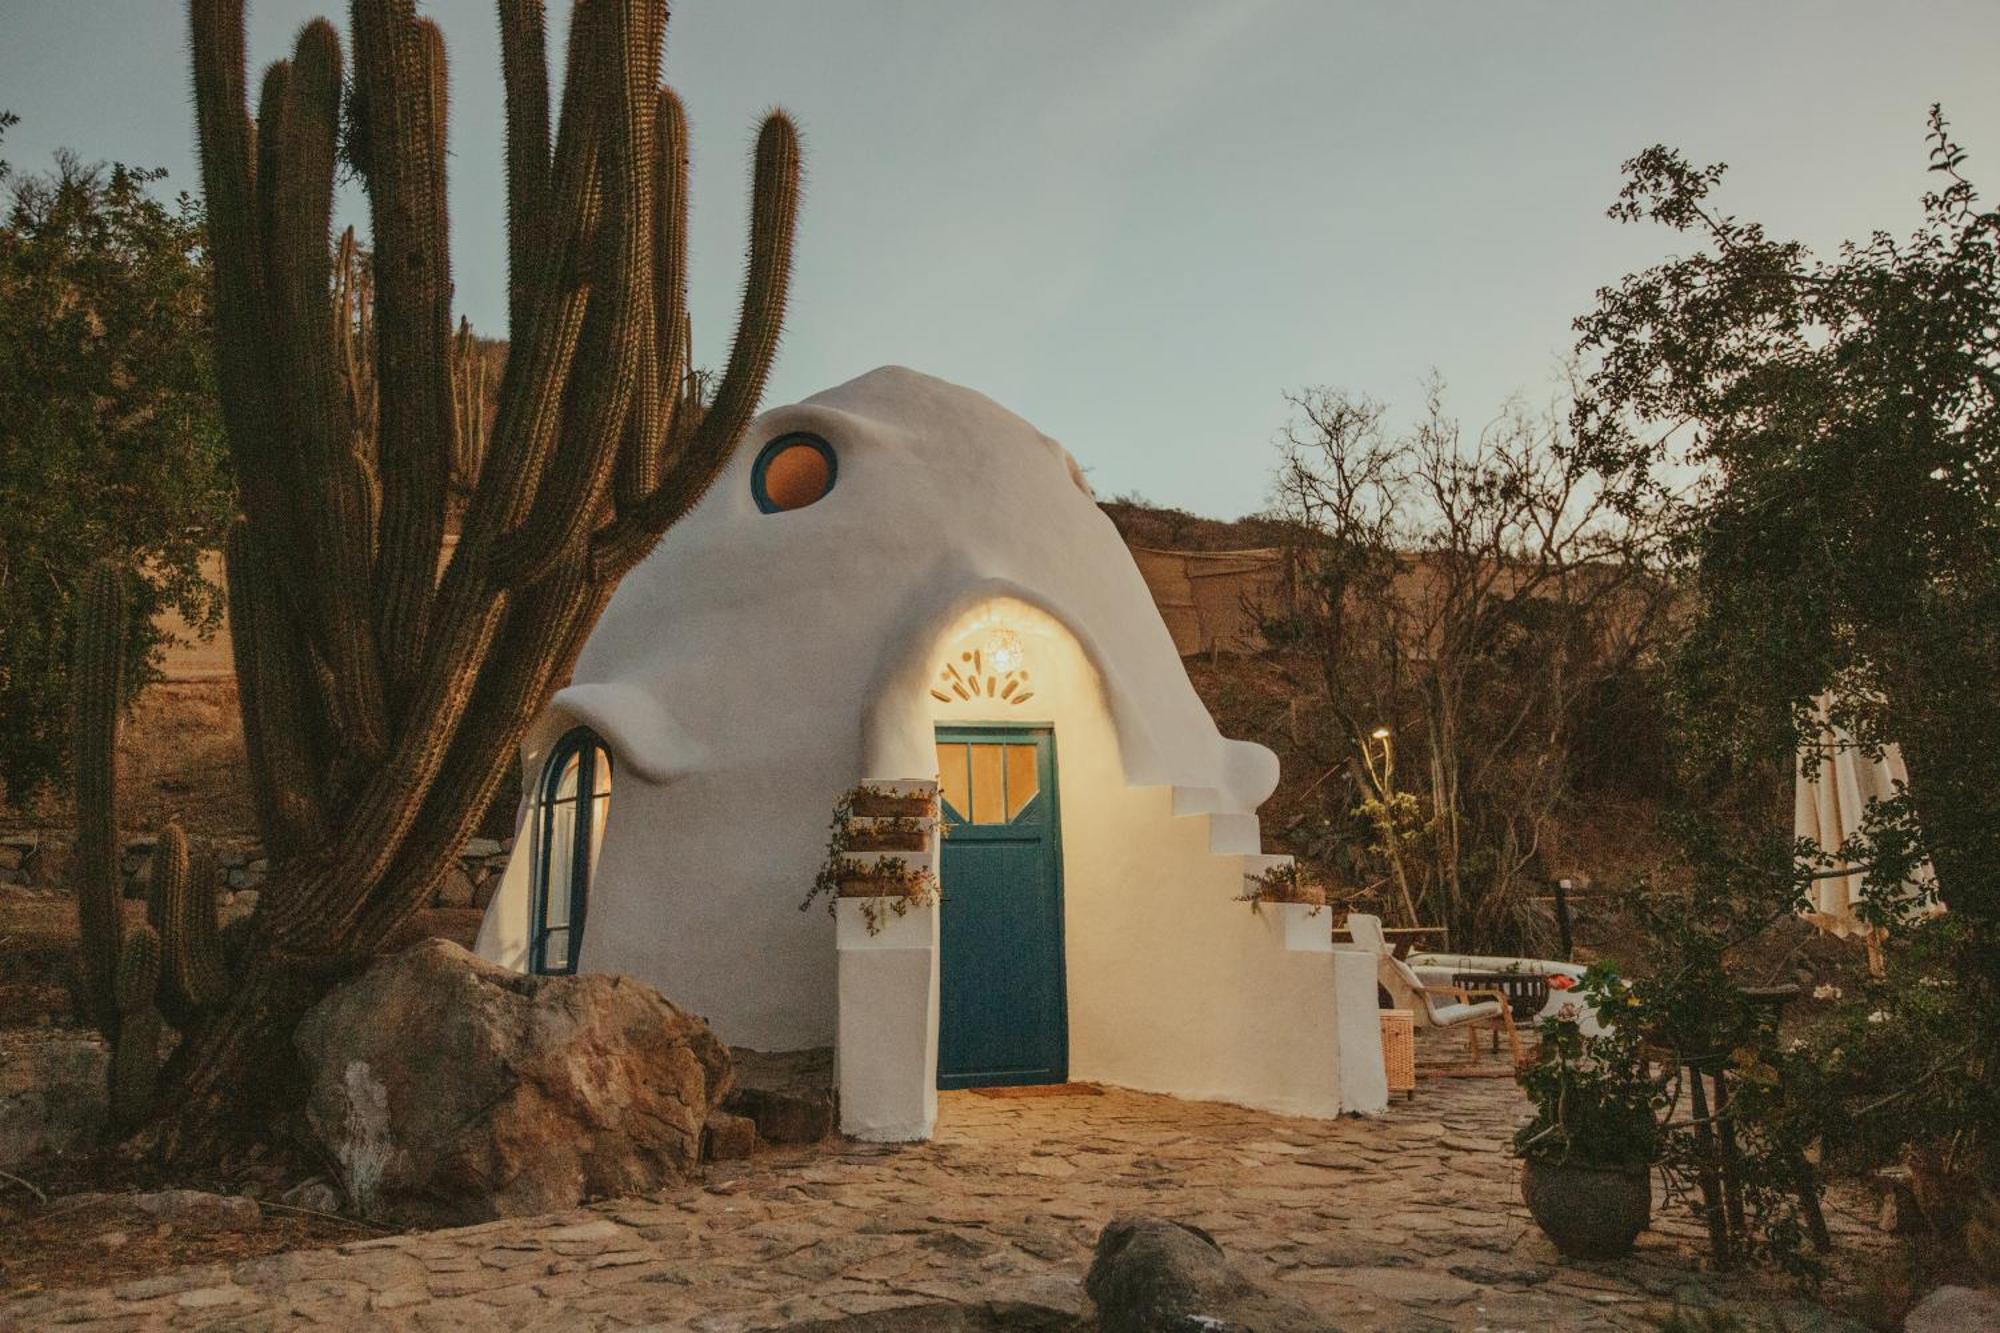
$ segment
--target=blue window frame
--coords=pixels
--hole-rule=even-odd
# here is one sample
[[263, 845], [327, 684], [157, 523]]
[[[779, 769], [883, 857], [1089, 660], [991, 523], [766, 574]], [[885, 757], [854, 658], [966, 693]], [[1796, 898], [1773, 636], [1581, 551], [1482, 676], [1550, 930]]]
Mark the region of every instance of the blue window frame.
[[601, 739], [587, 727], [570, 730], [557, 742], [544, 768], [533, 816], [533, 891], [531, 896], [530, 965], [533, 973], [568, 976], [576, 971], [585, 924], [589, 885], [602, 840], [611, 792], [612, 758]]

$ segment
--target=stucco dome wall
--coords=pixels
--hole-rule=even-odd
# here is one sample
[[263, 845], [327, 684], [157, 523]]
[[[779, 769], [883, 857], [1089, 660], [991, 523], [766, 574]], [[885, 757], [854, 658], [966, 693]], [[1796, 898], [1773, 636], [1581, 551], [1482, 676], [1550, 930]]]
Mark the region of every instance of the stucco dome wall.
[[[610, 743], [618, 772], [582, 946], [585, 969], [632, 972], [718, 1022], [729, 1041], [782, 1049], [831, 1039], [834, 954], [828, 918], [796, 910], [822, 854], [831, 802], [857, 779], [929, 776], [935, 765], [926, 685], [939, 639], [973, 605], [1010, 596], [1048, 612], [1074, 635], [1102, 679], [1127, 784], [1184, 788], [1218, 811], [1252, 812], [1276, 784], [1277, 762], [1264, 748], [1222, 738], [1195, 693], [1137, 568], [1062, 447], [983, 395], [894, 366], [761, 416], [714, 488], [622, 584], [581, 655], [575, 673], [523, 746], [530, 790], [546, 745], [576, 720], [587, 722]], [[751, 469], [762, 443], [791, 430], [822, 436], [838, 455], [837, 484], [819, 503], [787, 513], [762, 514], [751, 497]], [[519, 965], [527, 908], [525, 875], [510, 875], [481, 935], [481, 952]]]

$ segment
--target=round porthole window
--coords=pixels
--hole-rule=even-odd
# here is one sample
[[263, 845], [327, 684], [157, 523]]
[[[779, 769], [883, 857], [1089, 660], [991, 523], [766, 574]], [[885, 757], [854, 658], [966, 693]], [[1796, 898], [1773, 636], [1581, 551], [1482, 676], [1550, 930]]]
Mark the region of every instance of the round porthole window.
[[755, 462], [752, 477], [753, 498], [763, 513], [776, 513], [800, 509], [815, 503], [832, 489], [837, 473], [837, 460], [831, 445], [815, 435], [792, 433], [775, 438], [763, 447]]

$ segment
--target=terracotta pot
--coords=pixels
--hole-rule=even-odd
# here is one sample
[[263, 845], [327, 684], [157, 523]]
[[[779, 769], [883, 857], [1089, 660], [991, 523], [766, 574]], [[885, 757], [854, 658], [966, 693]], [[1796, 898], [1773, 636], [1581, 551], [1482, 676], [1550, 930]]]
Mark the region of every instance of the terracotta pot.
[[849, 813], [855, 816], [874, 818], [921, 818], [933, 814], [932, 797], [925, 795], [906, 795], [855, 793], [850, 798]]
[[1537, 1224], [1565, 1256], [1598, 1260], [1626, 1255], [1650, 1220], [1651, 1192], [1650, 1172], [1647, 1167], [1611, 1168], [1531, 1158], [1524, 1160], [1521, 1181], [1522, 1197]]
[[1267, 886], [1258, 891], [1257, 900], [1266, 903], [1291, 903], [1319, 907], [1327, 906], [1326, 891], [1320, 887], [1298, 887], [1274, 889]]
[[850, 877], [839, 880], [839, 896], [847, 898], [916, 898], [921, 889], [902, 879], [859, 877]]

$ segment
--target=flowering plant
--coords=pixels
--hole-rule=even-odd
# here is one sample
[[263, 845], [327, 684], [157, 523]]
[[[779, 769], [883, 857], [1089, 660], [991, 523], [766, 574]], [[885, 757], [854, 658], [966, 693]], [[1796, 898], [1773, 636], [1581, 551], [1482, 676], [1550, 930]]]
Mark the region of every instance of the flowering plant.
[[[1515, 1135], [1514, 1148], [1518, 1156], [1596, 1167], [1628, 1169], [1649, 1166], [1658, 1156], [1660, 1145], [1658, 1114], [1666, 1105], [1665, 1079], [1648, 1074], [1636, 1025], [1607, 1024], [1596, 1034], [1583, 1033], [1576, 1006], [1567, 1005], [1557, 1014], [1540, 1020], [1540, 1057], [1517, 1076], [1535, 1110], [1534, 1118]], [[1636, 1004], [1629, 988], [1608, 965], [1593, 965], [1578, 990], [1592, 1008], [1606, 1016]]]

